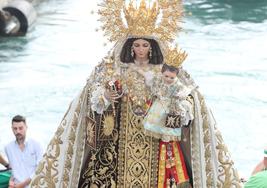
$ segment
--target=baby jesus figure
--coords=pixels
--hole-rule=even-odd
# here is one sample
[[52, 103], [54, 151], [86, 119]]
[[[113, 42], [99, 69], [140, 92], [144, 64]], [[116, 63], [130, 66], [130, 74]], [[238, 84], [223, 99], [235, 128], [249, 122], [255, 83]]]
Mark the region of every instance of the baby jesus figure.
[[[192, 105], [189, 99], [190, 97], [191, 90], [179, 81], [177, 75], [179, 71], [179, 67], [176, 67], [165, 62], [162, 67], [161, 74], [156, 76], [151, 87], [152, 94], [154, 98], [154, 100], [149, 110], [144, 119], [144, 128], [146, 132], [152, 134], [152, 135], [165, 141], [180, 140], [181, 136], [181, 127], [188, 126], [193, 119], [193, 112]], [[181, 63], [179, 61], [179, 66]]]
[[193, 111], [193, 106], [190, 95], [191, 90], [178, 80], [177, 75], [179, 71], [179, 67], [186, 57], [185, 51], [182, 53], [176, 49], [170, 50], [165, 59], [161, 72], [161, 74], [156, 76], [151, 87], [151, 91], [154, 99], [150, 108], [144, 119], [144, 127], [145, 133], [159, 139], [159, 158], [158, 187], [191, 187], [190, 180], [190, 174], [188, 174], [189, 169], [186, 165], [183, 152], [180, 145], [182, 128], [187, 127], [194, 118]]

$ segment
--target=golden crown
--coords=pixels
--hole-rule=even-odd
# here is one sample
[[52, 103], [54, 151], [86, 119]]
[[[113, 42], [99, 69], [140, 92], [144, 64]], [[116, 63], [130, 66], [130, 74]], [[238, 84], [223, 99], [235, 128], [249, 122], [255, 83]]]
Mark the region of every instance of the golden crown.
[[187, 58], [188, 54], [184, 51], [183, 51], [176, 46], [177, 47], [171, 48], [170, 46], [166, 52], [166, 54], [164, 58], [164, 63], [170, 66], [176, 67], [176, 68], [180, 67], [180, 66], [184, 61]]
[[102, 29], [104, 31], [104, 35], [108, 36], [110, 41], [116, 41], [123, 37], [129, 36], [140, 37], [149, 36], [153, 36], [157, 37], [162, 40], [171, 42], [176, 36], [177, 32], [181, 30], [181, 28], [179, 25], [182, 15], [182, 5], [181, 0], [156, 0], [152, 3], [148, 3], [144, 0], [141, 0], [140, 4], [141, 5], [137, 6], [137, 0], [132, 1], [127, 5], [124, 0], [105, 0], [99, 5], [100, 7], [98, 13], [100, 16], [100, 20], [103, 24]]

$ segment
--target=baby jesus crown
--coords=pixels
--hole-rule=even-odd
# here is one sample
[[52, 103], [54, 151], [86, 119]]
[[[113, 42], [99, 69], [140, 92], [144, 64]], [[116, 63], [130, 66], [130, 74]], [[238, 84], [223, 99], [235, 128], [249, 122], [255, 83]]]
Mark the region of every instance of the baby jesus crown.
[[176, 46], [177, 47], [169, 47], [165, 55], [164, 59], [164, 63], [168, 65], [169, 66], [175, 67], [176, 68], [180, 67], [180, 66], [184, 61], [187, 58], [188, 54], [184, 51], [183, 51]]

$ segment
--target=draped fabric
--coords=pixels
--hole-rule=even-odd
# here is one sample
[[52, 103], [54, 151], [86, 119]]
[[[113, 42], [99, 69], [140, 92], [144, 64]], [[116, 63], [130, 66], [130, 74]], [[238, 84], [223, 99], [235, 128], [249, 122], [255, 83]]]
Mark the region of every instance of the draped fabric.
[[[134, 100], [136, 96], [141, 97], [144, 103], [150, 99], [150, 93], [147, 87], [147, 78], [141, 76], [135, 72], [139, 67], [129, 65], [122, 78], [117, 57], [121, 50], [114, 49], [114, 53], [116, 64], [113, 71], [116, 79], [127, 85], [128, 89], [116, 104], [110, 104], [100, 96], [95, 98], [104, 90], [100, 87], [109, 79], [105, 61], [99, 64], [88, 79], [87, 83], [79, 95], [73, 100], [48, 146], [45, 154], [36, 171], [31, 183], [31, 187], [36, 188], [44, 187], [55, 188], [95, 187], [134, 188], [138, 187], [149, 188], [160, 187], [160, 156], [162, 149], [162, 142], [157, 138], [145, 134], [143, 122], [144, 117], [136, 115], [138, 108]], [[176, 178], [177, 183], [183, 178], [178, 187], [190, 187], [189, 183], [196, 188], [212, 188], [217, 187], [228, 188], [241, 187], [238, 175], [233, 162], [212, 115], [206, 105], [203, 97], [187, 72], [181, 69], [178, 75], [179, 81], [191, 90], [190, 95], [190, 102], [194, 111], [194, 118], [189, 127], [182, 128], [180, 145], [172, 145], [175, 169], [183, 168], [183, 175]], [[160, 72], [161, 66], [149, 65], [147, 72], [150, 77]], [[95, 100], [102, 101], [103, 107], [92, 104]], [[123, 43], [119, 43], [116, 48], [121, 48]], [[99, 108], [97, 112], [91, 109]], [[173, 172], [166, 170], [167, 173]]]

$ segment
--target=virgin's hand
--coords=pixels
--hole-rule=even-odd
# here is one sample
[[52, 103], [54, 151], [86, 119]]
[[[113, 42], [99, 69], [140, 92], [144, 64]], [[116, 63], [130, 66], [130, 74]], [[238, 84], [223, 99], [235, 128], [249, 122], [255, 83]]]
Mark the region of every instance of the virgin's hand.
[[137, 72], [143, 76], [145, 76], [145, 72], [141, 69], [136, 69]]
[[116, 102], [118, 101], [115, 101], [121, 97], [116, 91], [112, 91], [106, 90], [104, 94], [105, 98], [111, 102]]

